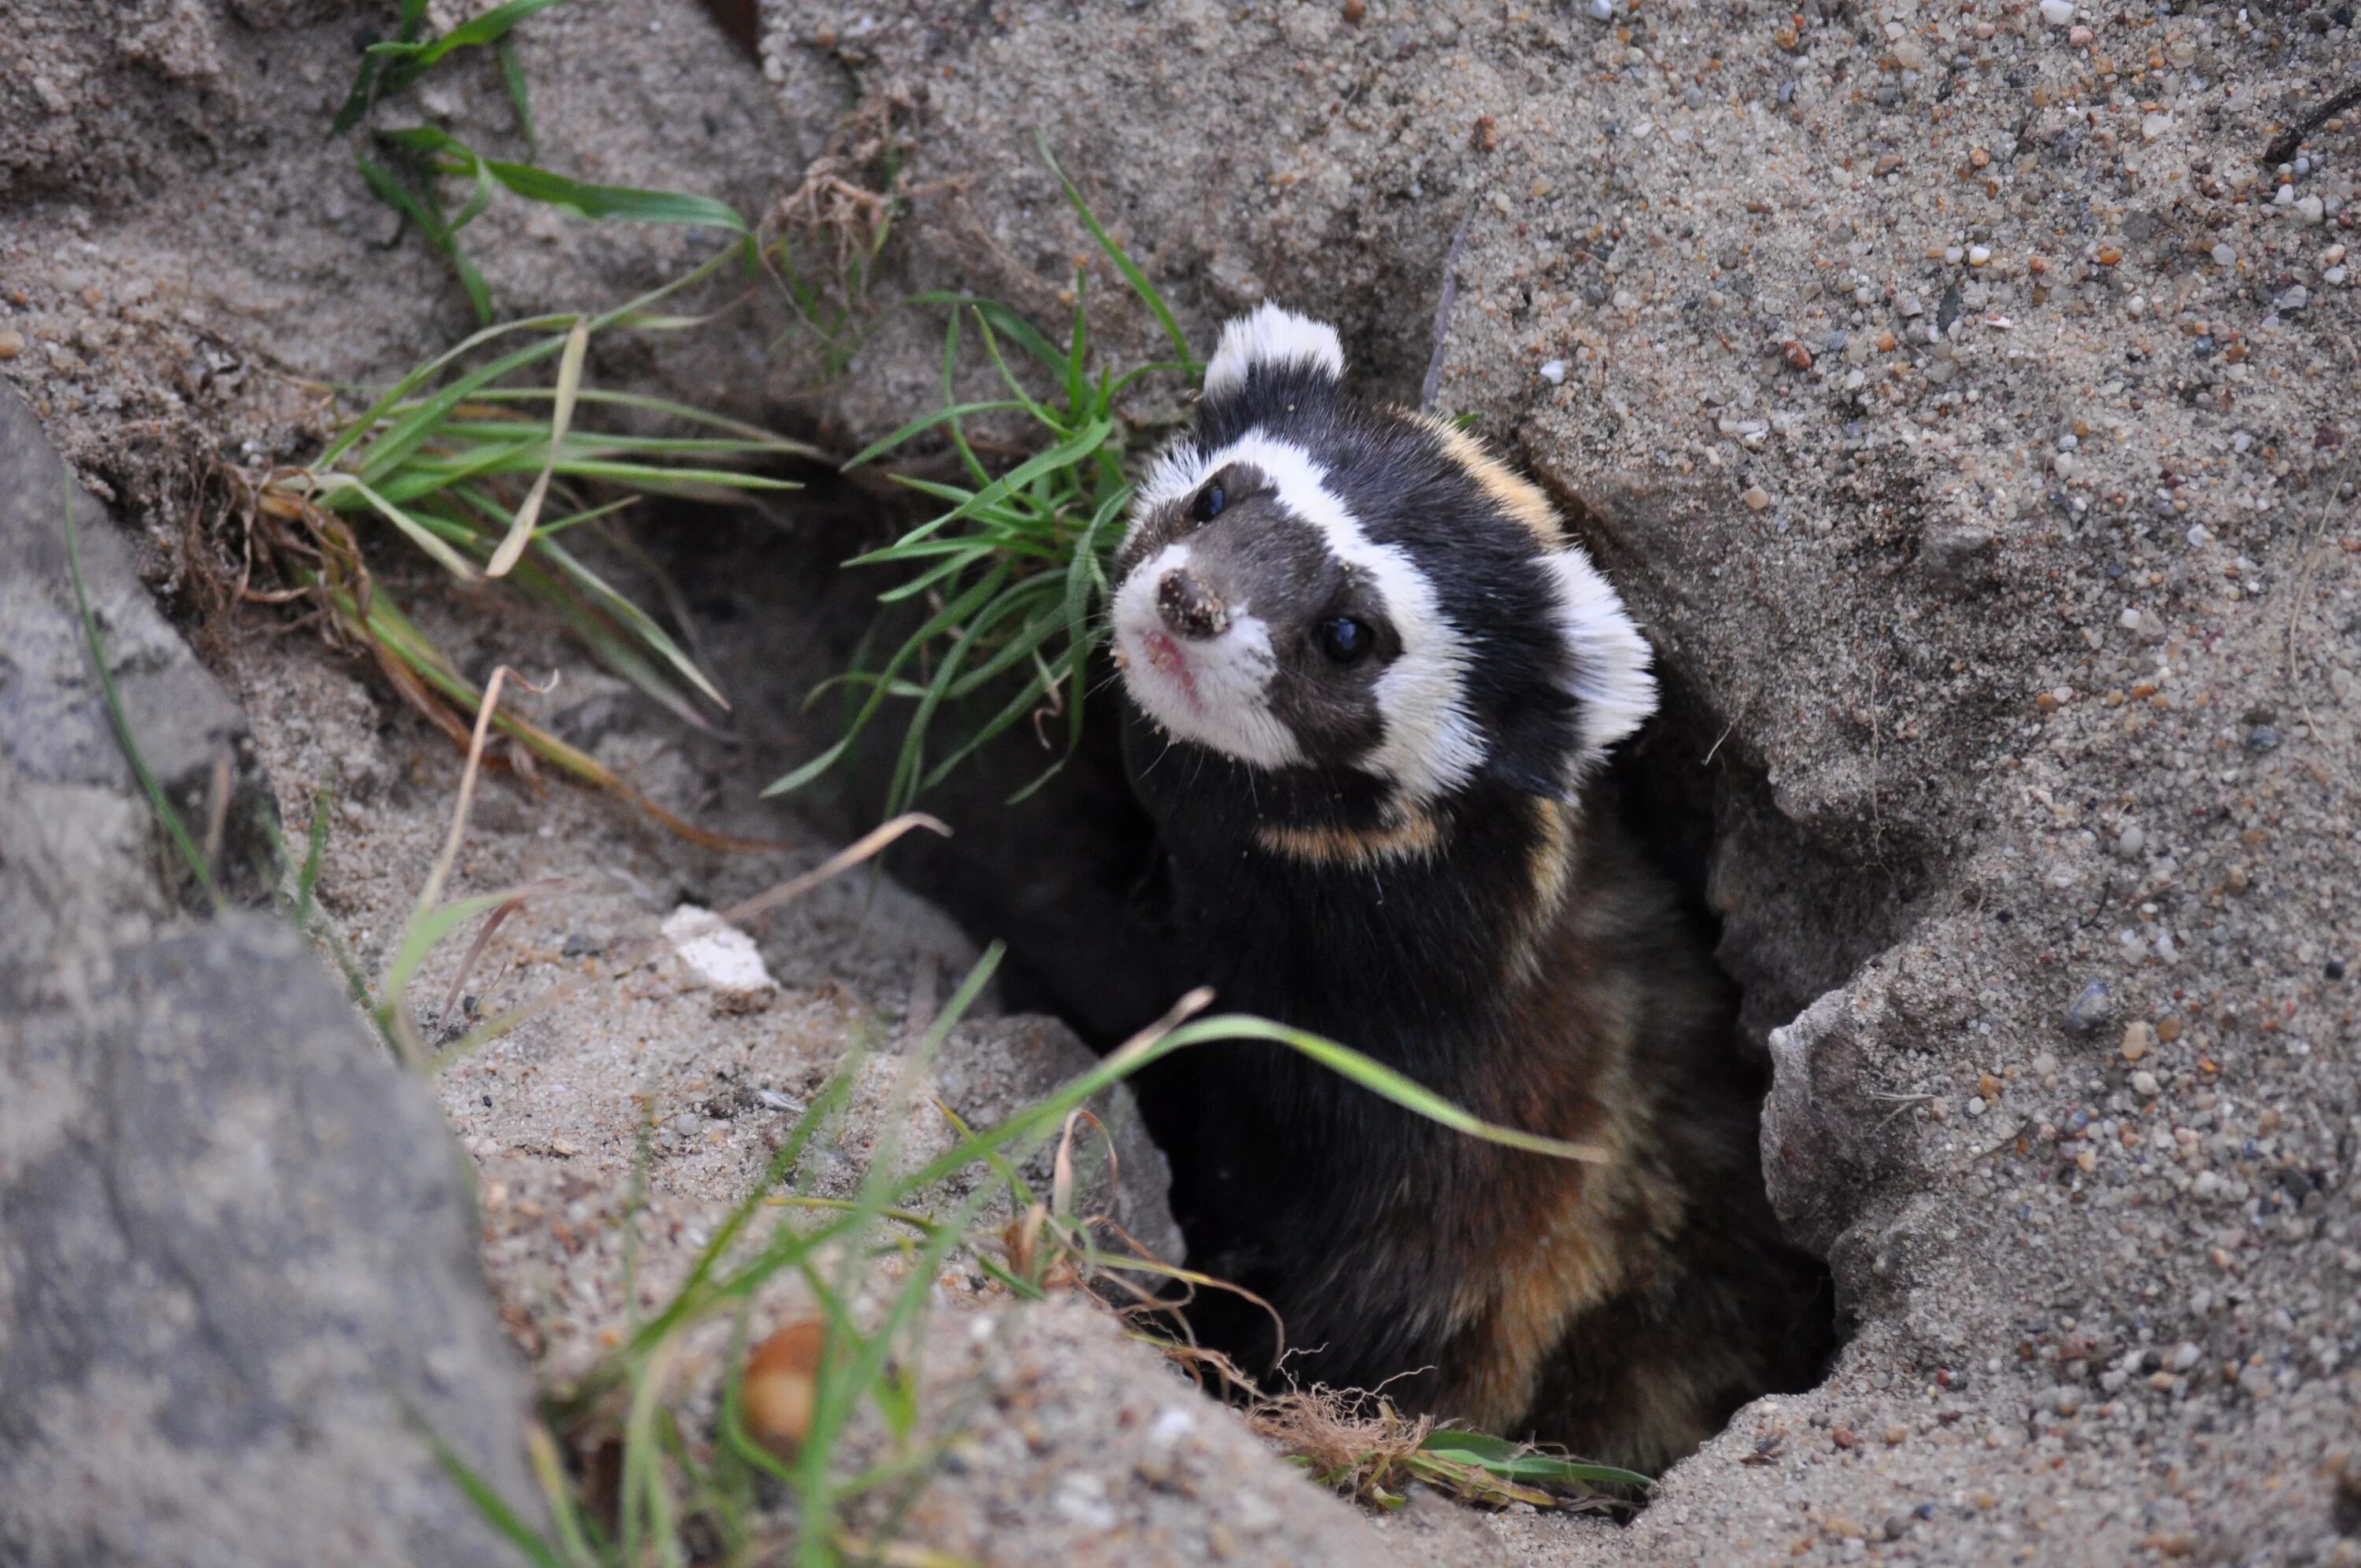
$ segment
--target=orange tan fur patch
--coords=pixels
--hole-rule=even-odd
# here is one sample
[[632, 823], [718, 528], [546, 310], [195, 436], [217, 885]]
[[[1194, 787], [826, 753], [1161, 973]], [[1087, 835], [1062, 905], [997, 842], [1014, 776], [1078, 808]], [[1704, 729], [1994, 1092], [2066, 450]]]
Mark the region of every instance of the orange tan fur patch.
[[1592, 1091], [1607, 1115], [1587, 1138], [1604, 1146], [1611, 1157], [1605, 1166], [1568, 1166], [1554, 1185], [1558, 1201], [1532, 1219], [1517, 1250], [1496, 1269], [1475, 1270], [1452, 1315], [1476, 1354], [1460, 1365], [1453, 1386], [1435, 1405], [1487, 1431], [1508, 1431], [1529, 1412], [1545, 1368], [1575, 1321], [1622, 1291], [1652, 1267], [1681, 1226], [1686, 1206], [1678, 1188], [1651, 1157], [1650, 1099], [1632, 1080], [1631, 1029], [1637, 1006], [1615, 1020], [1611, 1064]]
[[1366, 829], [1351, 829], [1329, 826], [1264, 825], [1257, 831], [1263, 847], [1272, 853], [1301, 861], [1325, 866], [1363, 867], [1386, 861], [1432, 857], [1441, 851], [1441, 831], [1431, 816], [1414, 810], [1399, 822]]
[[1555, 551], [1565, 543], [1567, 538], [1555, 510], [1539, 488], [1511, 471], [1469, 433], [1432, 415], [1419, 415], [1417, 420], [1434, 434], [1448, 457], [1468, 473], [1503, 512], [1525, 527], [1543, 548]]

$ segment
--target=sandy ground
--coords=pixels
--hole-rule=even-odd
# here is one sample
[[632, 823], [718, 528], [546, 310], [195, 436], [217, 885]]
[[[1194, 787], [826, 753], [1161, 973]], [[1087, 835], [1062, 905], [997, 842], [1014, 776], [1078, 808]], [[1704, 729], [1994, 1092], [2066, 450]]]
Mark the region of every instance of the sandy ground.
[[[1510, 1514], [1439, 1559], [2343, 1562], [2361, 1553], [2361, 1472], [2347, 1471], [2361, 1351], [2355, 972], [2361, 966], [2361, 519], [2351, 287], [2356, 110], [2323, 123], [2282, 171], [2262, 146], [2356, 79], [2350, 15], [2299, 5], [1584, 8], [1358, 4], [1082, 16], [1042, 9], [765, 7], [769, 93], [681, 6], [617, 31], [612, 13], [551, 15], [543, 137], [552, 160], [757, 203], [789, 184], [857, 92], [908, 105], [913, 180], [958, 180], [917, 202], [881, 291], [953, 281], [1048, 311], [1085, 245], [1032, 159], [1038, 126], [1201, 337], [1267, 291], [1339, 316], [1357, 362], [1378, 388], [1411, 395], [1429, 347], [1428, 317], [1452, 230], [1472, 212], [1444, 382], [1445, 405], [1593, 508], [1585, 526], [1663, 651], [1675, 702], [1655, 744], [1695, 760], [1713, 841], [1708, 891], [1777, 1068], [1766, 1168], [1797, 1236], [1824, 1250], [1858, 1328], [1828, 1383], [1749, 1408], [1629, 1528]], [[26, 389], [62, 445], [151, 530], [159, 582], [171, 587], [180, 480], [202, 432], [209, 447], [299, 451], [308, 396], [282, 373], [379, 372], [465, 328], [450, 290], [357, 190], [342, 151], [279, 124], [311, 123], [343, 77], [354, 24], [329, 6], [170, 11], [118, 46], [55, 8], [14, 0], [0, 103], [39, 133], [16, 145], [0, 219], [0, 368]], [[642, 1110], [674, 1144], [650, 1221], [651, 1280], [760, 1158], [768, 1092], [792, 1101], [848, 1035], [890, 1041], [972, 953], [967, 939], [890, 889], [850, 886], [762, 935], [780, 997], [766, 1012], [716, 1019], [711, 999], [661, 965], [620, 980], [598, 1017], [555, 1014], [439, 1081], [484, 1162], [489, 1263], [515, 1284], [511, 1328], [566, 1367], [620, 1311], [612, 1222]], [[231, 651], [284, 799], [335, 772], [346, 805], [330, 844], [332, 910], [365, 955], [381, 953], [438, 840], [454, 761], [381, 694], [293, 641]], [[581, 872], [597, 891], [520, 918], [485, 963], [478, 1007], [818, 854], [719, 866], [563, 789], [512, 795], [504, 783], [478, 812], [466, 884]], [[850, 376], [815, 400], [752, 321], [697, 353], [633, 357], [600, 368], [782, 419], [802, 410], [849, 438], [897, 422], [933, 397], [930, 320], [885, 313]], [[695, 253], [685, 238], [483, 221], [494, 283], [523, 307], [606, 299]], [[758, 784], [625, 725], [605, 742], [650, 789], [724, 816]], [[1134, 1466], [1060, 1503], [1072, 1540], [1156, 1487]], [[1375, 1527], [1323, 1513], [1338, 1556], [1379, 1548]], [[456, 123], [492, 127], [494, 95], [450, 105]], [[1116, 318], [1117, 345], [1147, 342], [1144, 318]]]

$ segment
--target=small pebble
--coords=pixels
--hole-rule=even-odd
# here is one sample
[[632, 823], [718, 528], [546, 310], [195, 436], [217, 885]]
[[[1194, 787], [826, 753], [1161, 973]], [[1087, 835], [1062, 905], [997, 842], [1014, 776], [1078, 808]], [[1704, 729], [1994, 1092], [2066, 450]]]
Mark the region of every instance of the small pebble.
[[2294, 204], [2298, 217], [2307, 226], [2319, 225], [2324, 221], [2325, 210], [2323, 199], [2316, 195], [2307, 195], [2297, 200]]
[[2131, 1086], [2136, 1095], [2144, 1100], [2155, 1100], [2160, 1092], [2160, 1083], [2153, 1072], [2146, 1069], [2141, 1069], [2134, 1072], [2131, 1078]]
[[2065, 27], [2074, 19], [2075, 8], [2070, 0], [2041, 0], [2040, 10], [2043, 20], [2050, 27]]
[[2116, 846], [2116, 852], [2119, 857], [2127, 860], [2137, 859], [2145, 850], [2147, 839], [2144, 828], [2138, 824], [2135, 823], [2125, 827], [2119, 835]]
[[2219, 266], [2226, 268], [2234, 265], [2236, 260], [2236, 252], [2233, 247], [2225, 243], [2218, 243], [2212, 247], [2211, 258]]
[[16, 358], [24, 350], [26, 340], [22, 333], [13, 329], [0, 330], [0, 360], [11, 360]]
[[2174, 1350], [2169, 1360], [2169, 1365], [2172, 1372], [2184, 1374], [2196, 1365], [2202, 1357], [2200, 1347], [2193, 1343], [2184, 1341]]
[[1987, 266], [1991, 260], [1993, 253], [1988, 246], [1976, 245], [1969, 247], [1966, 254], [1968, 263], [1971, 267], [1979, 268]]
[[1553, 359], [1543, 363], [1539, 368], [1541, 378], [1554, 386], [1563, 384], [1566, 372], [1566, 363], [1561, 359]]
[[1772, 499], [1769, 493], [1757, 485], [1743, 492], [1741, 499], [1750, 510], [1760, 512], [1771, 506]]
[[2121, 1048], [2123, 1058], [2128, 1062], [2137, 1062], [2147, 1056], [2153, 1047], [2156, 1036], [2154, 1029], [2145, 1021], [2136, 1021], [2126, 1026]]
[[2109, 989], [2103, 981], [2094, 980], [2088, 982], [2067, 1010], [2063, 1021], [2069, 1029], [2077, 1033], [2086, 1033], [2113, 1014], [2113, 1000]]

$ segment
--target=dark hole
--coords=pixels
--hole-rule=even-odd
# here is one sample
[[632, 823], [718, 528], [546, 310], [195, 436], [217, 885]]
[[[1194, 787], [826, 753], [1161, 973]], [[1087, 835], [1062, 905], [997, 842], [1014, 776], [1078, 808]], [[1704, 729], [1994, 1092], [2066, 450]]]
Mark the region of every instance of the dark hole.
[[[1008, 734], [918, 803], [954, 828], [951, 839], [915, 837], [892, 853], [892, 874], [947, 910], [977, 939], [1008, 942], [1001, 991], [1011, 1007], [1057, 1014], [1102, 1051], [1159, 1014], [1193, 980], [1173, 963], [1158, 927], [1160, 869], [1150, 821], [1134, 798], [1116, 751], [1114, 694], [1094, 681], [1096, 707], [1072, 764], [1032, 799], [1013, 807], [1005, 800], [1052, 756], [1028, 730]], [[1728, 1065], [1733, 1082], [1757, 1102], [1768, 1082], [1766, 1036], [1892, 939], [1893, 912], [1910, 892], [1883, 870], [1838, 864], [1779, 814], [1743, 736], [1696, 697], [1676, 671], [1664, 671], [1664, 712], [1615, 762], [1611, 777], [1624, 825], [1680, 892], [1685, 913], [1741, 997]], [[871, 631], [875, 593], [894, 580], [840, 571], [838, 563], [887, 535], [899, 514], [877, 496], [825, 475], [774, 516], [686, 509], [640, 536], [658, 551], [699, 623], [696, 636], [732, 702], [740, 745], [725, 764], [753, 788], [834, 741], [845, 711], [829, 699], [802, 709], [813, 685], [845, 669]], [[1174, 1208], [1197, 1258], [1222, 1249], [1198, 1201], [1203, 1174], [1193, 1167], [1192, 1107], [1203, 1090], [1185, 1052], [1135, 1082], [1146, 1118], [1174, 1167]], [[800, 795], [798, 808], [826, 833], [848, 838], [878, 820], [902, 717], [891, 709], [848, 765]], [[1838, 1311], [1824, 1264], [1796, 1255], [1817, 1283], [1811, 1308], [1786, 1327], [1810, 1370], [1788, 1392], [1816, 1382], [1839, 1340]], [[937, 721], [945, 743], [972, 715], [945, 712]]]

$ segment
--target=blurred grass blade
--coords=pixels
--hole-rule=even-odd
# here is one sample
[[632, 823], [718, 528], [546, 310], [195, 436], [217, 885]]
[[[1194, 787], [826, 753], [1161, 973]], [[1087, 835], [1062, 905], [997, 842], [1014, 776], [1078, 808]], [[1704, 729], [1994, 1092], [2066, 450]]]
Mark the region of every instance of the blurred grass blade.
[[483, 1519], [536, 1568], [585, 1568], [569, 1554], [563, 1554], [528, 1525], [500, 1494], [458, 1453], [404, 1403], [404, 1411], [433, 1453], [439, 1466]]
[[1432, 1432], [1421, 1442], [1420, 1451], [1449, 1461], [1473, 1466], [1510, 1481], [1543, 1484], [1609, 1485], [1645, 1489], [1653, 1485], [1651, 1477], [1624, 1468], [1554, 1456], [1497, 1436], [1465, 1430], [1446, 1429]]
[[224, 902], [209, 864], [148, 762], [145, 752], [130, 725], [105, 654], [96, 617], [90, 603], [81, 565], [78, 526], [72, 514], [73, 481], [70, 470], [60, 474], [60, 499], [69, 571], [80, 624], [110, 722], [135, 777], [159, 821], [193, 878], [217, 909]]
[[587, 318], [577, 318], [567, 334], [560, 358], [547, 437], [547, 455], [531, 488], [518, 509], [508, 533], [485, 569], [486, 576], [501, 577], [511, 570], [529, 542], [557, 466], [565, 438], [571, 424], [589, 337], [589, 323]]

